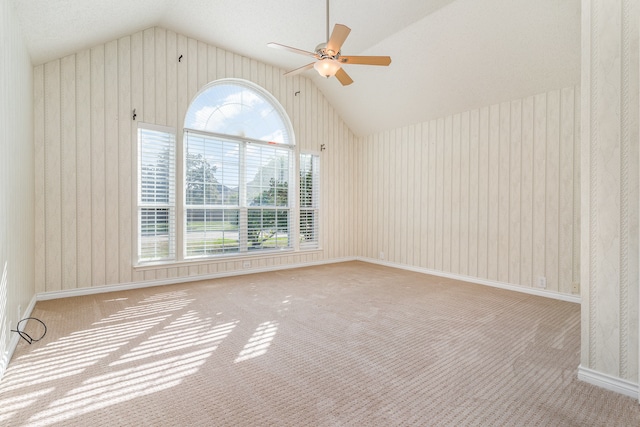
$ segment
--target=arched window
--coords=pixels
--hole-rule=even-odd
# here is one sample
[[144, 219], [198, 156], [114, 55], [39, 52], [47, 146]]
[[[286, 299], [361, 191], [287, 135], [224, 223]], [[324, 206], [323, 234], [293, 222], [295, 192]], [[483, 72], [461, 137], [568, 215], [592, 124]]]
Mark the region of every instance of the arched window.
[[291, 124], [284, 110], [275, 98], [261, 88], [247, 81], [235, 79], [225, 79], [208, 84], [195, 98], [186, 113], [184, 131], [184, 257], [191, 258], [265, 250], [274, 250], [292, 247], [291, 230], [291, 216], [293, 177], [293, 134]]
[[251, 140], [282, 144], [293, 145], [293, 133], [290, 122], [283, 108], [273, 96], [258, 86], [244, 80], [232, 79], [226, 79], [213, 82], [201, 90], [190, 105], [185, 118], [185, 129], [196, 130], [210, 133], [245, 138]]

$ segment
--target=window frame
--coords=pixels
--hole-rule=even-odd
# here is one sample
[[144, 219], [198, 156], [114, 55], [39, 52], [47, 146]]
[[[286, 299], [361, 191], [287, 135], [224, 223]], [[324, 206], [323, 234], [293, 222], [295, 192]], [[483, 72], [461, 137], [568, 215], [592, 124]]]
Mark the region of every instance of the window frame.
[[[160, 263], [170, 263], [178, 260], [177, 242], [179, 231], [177, 227], [177, 203], [176, 188], [177, 175], [176, 164], [177, 146], [176, 129], [174, 128], [142, 122], [138, 122], [136, 130], [136, 146], [135, 171], [136, 175], [135, 200], [135, 234], [135, 260], [134, 265], [146, 265]], [[169, 169], [168, 174], [169, 179], [167, 193], [168, 202], [164, 204], [147, 202], [143, 202], [143, 177], [142, 168], [144, 132], [151, 132], [166, 135], [170, 146], [168, 165]], [[168, 209], [168, 255], [164, 257], [142, 257], [143, 253], [142, 245], [143, 239], [142, 209]]]
[[[183, 260], [188, 261], [250, 255], [261, 253], [269, 253], [294, 250], [293, 242], [297, 234], [293, 226], [292, 216], [295, 212], [295, 201], [294, 194], [296, 188], [294, 174], [296, 148], [290, 144], [285, 144], [255, 140], [230, 135], [185, 128], [183, 132], [183, 171], [181, 175], [182, 180], [181, 185], [183, 191], [182, 206], [183, 217], [181, 222], [182, 228], [182, 237], [181, 254]], [[188, 255], [187, 221], [189, 205], [187, 204], [186, 177], [187, 172], [188, 144], [187, 138], [190, 133], [206, 138], [223, 142], [230, 142], [238, 145], [239, 152], [238, 177], [239, 193], [237, 205], [203, 205], [202, 209], [221, 210], [238, 210], [238, 251], [223, 251], [216, 254]], [[288, 152], [287, 181], [289, 187], [287, 192], [288, 206], [268, 206], [261, 207], [257, 206], [251, 207], [247, 196], [247, 149], [253, 145], [268, 147], [277, 147]], [[279, 248], [267, 248], [251, 250], [248, 243], [249, 210], [286, 210], [288, 214], [288, 246]]]
[[[320, 189], [321, 157], [319, 152], [313, 151], [301, 151], [298, 156], [298, 207], [297, 211], [298, 215], [298, 228], [297, 235], [300, 250], [313, 250], [321, 248], [320, 210], [320, 197], [321, 193]], [[309, 156], [311, 161], [312, 185], [312, 198], [310, 207], [303, 206], [302, 193], [303, 186], [302, 177], [303, 156]], [[303, 212], [312, 212], [314, 219], [314, 229], [315, 238], [307, 241], [302, 241], [302, 230]]]
[[[174, 127], [138, 122], [135, 131], [136, 138], [133, 163], [135, 177], [132, 183], [132, 198], [134, 219], [131, 224], [132, 232], [132, 265], [139, 269], [152, 268], [157, 265], [200, 264], [225, 259], [255, 258], [264, 256], [268, 257], [284, 252], [291, 252], [321, 250], [321, 237], [320, 210], [321, 198], [319, 169], [317, 179], [317, 205], [314, 209], [316, 217], [316, 241], [308, 243], [300, 241], [301, 232], [300, 228], [301, 212], [305, 210], [300, 208], [300, 163], [302, 154], [316, 156], [319, 166], [321, 153], [316, 151], [300, 151], [295, 142], [295, 136], [292, 123], [284, 108], [271, 93], [253, 82], [241, 79], [222, 79], [211, 82], [203, 87], [192, 99], [185, 113], [185, 121], [180, 132]], [[287, 209], [287, 247], [262, 248], [257, 250], [247, 250], [248, 238], [246, 231], [252, 194], [247, 196], [246, 181], [251, 181], [253, 176], [248, 176], [246, 167], [242, 166], [240, 173], [242, 177], [245, 195], [244, 199], [238, 200], [239, 214], [245, 226], [243, 234], [243, 251], [225, 252], [200, 256], [187, 256], [187, 206], [186, 202], [187, 180], [186, 172], [187, 150], [186, 132], [195, 132], [211, 137], [232, 141], [246, 147], [253, 144], [283, 148], [287, 150], [288, 156], [287, 207], [264, 206], [255, 208], [263, 211], [271, 209]], [[186, 125], [189, 112], [199, 94], [220, 83], [233, 83], [253, 91], [280, 113], [284, 140], [276, 139], [277, 142], [262, 140], [254, 140], [247, 137], [190, 129]], [[168, 207], [171, 211], [169, 228], [171, 233], [169, 257], [141, 258], [142, 225], [140, 220], [141, 174], [140, 158], [141, 152], [141, 129], [165, 133], [172, 141], [171, 149], [173, 150], [171, 169], [173, 199]], [[270, 187], [263, 182], [260, 187], [262, 192]], [[279, 240], [276, 233], [276, 244]]]

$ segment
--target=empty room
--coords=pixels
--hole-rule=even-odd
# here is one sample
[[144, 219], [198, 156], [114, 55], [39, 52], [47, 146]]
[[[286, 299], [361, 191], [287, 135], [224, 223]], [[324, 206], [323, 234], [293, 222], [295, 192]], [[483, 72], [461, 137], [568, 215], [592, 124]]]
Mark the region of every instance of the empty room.
[[398, 2], [330, 0], [197, 1], [175, 0], [2, 0], [0, 10], [0, 424], [8, 426], [165, 425], [294, 426], [497, 425], [640, 426], [640, 0], [405, 0]]

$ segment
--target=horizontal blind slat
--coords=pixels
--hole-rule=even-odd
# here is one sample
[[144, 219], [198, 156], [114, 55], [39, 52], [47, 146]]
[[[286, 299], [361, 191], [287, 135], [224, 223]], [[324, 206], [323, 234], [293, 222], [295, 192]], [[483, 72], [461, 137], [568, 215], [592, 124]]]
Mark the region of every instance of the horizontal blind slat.
[[138, 130], [138, 258], [140, 262], [175, 259], [176, 222], [175, 203], [175, 137], [173, 133], [149, 129], [141, 125]]

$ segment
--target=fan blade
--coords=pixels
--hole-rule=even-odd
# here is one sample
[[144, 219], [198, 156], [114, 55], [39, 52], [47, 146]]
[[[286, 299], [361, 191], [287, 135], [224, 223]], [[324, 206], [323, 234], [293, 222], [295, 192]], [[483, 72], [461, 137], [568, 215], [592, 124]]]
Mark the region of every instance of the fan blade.
[[315, 63], [311, 63], [309, 64], [308, 64], [298, 68], [284, 73], [283, 76], [292, 76], [300, 73], [309, 69], [313, 68], [314, 64]]
[[338, 53], [351, 30], [350, 28], [344, 25], [340, 24], [335, 24], [333, 31], [326, 45], [326, 51], [332, 51], [333, 53], [329, 52], [330, 55], [334, 55]]
[[295, 53], [305, 55], [305, 56], [316, 57], [316, 53], [306, 51], [299, 49], [276, 43], [272, 42], [271, 42], [267, 44], [268, 47], [273, 48], [284, 50]]
[[341, 68], [336, 72], [335, 76], [340, 82], [343, 86], [345, 86], [349, 85], [354, 82], [353, 81], [349, 75], [345, 72], [343, 68]]
[[391, 58], [388, 56], [342, 56], [338, 58], [339, 62], [347, 64], [373, 65], [384, 66], [388, 66], [391, 62]]

